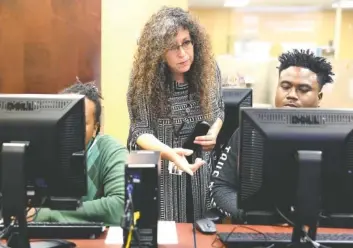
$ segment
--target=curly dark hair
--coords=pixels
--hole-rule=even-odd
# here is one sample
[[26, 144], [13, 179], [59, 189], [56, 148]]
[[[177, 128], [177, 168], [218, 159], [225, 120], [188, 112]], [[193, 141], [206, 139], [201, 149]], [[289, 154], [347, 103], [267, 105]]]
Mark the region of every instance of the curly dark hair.
[[170, 70], [163, 60], [166, 52], [172, 43], [180, 28], [188, 30], [193, 43], [194, 53], [194, 60], [189, 71], [185, 75], [186, 79], [189, 84], [190, 93], [197, 93], [203, 113], [205, 114], [210, 112], [211, 106], [209, 99], [211, 89], [215, 87], [216, 63], [212, 53], [211, 43], [209, 38], [205, 31], [195, 19], [187, 12], [180, 8], [162, 7], [158, 12], [153, 15], [145, 25], [139, 40], [137, 52], [135, 54], [127, 98], [128, 98], [128, 104], [131, 109], [132, 115], [132, 121], [134, 121], [138, 115], [138, 106], [139, 98], [146, 97], [146, 104], [149, 104], [152, 113], [158, 116], [169, 111], [166, 107], [165, 103], [170, 93], [169, 87], [172, 82]]
[[309, 69], [317, 75], [318, 81], [321, 89], [326, 83], [332, 83], [334, 74], [332, 70], [332, 66], [330, 62], [328, 62], [325, 58], [317, 56], [310, 50], [299, 50], [295, 49], [292, 51], [286, 52], [279, 56], [278, 60], [279, 60], [280, 64], [278, 68], [279, 70], [279, 74], [284, 70], [292, 66], [300, 67]]
[[78, 80], [77, 81], [77, 82], [69, 87], [64, 89], [59, 93], [62, 94], [78, 94], [83, 95], [88, 99], [92, 101], [95, 105], [95, 123], [99, 123], [100, 121], [102, 109], [101, 103], [102, 97], [97, 86], [96, 87], [95, 82], [91, 82], [83, 83]]

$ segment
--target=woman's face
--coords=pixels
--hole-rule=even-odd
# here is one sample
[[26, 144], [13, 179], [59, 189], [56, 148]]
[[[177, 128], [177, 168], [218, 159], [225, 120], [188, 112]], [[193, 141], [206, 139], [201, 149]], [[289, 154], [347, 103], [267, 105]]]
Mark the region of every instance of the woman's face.
[[176, 74], [181, 74], [189, 71], [194, 59], [194, 49], [192, 41], [190, 35], [189, 30], [181, 28], [176, 35], [172, 44], [165, 54], [165, 59], [171, 71]]

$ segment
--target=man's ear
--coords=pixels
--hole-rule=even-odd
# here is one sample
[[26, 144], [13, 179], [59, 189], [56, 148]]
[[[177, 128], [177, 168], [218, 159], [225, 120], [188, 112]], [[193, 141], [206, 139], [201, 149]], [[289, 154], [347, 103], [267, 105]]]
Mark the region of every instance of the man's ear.
[[318, 95], [318, 100], [317, 107], [320, 107], [320, 104], [323, 96], [323, 92], [320, 92]]
[[95, 131], [94, 129], [95, 133], [94, 131], [96, 137], [99, 133], [100, 131], [100, 124], [98, 121], [95, 125]]
[[323, 97], [323, 92], [321, 92], [318, 94], [318, 98], [320, 102], [321, 101]]

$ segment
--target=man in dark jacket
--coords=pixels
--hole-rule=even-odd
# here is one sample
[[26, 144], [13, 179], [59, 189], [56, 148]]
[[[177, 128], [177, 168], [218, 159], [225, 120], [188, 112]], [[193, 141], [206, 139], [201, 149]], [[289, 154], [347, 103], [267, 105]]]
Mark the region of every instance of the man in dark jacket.
[[[295, 50], [282, 54], [279, 58], [279, 77], [275, 99], [275, 107], [302, 108], [308, 108], [319, 107], [323, 94], [321, 90], [325, 84], [333, 82], [332, 76], [334, 75], [331, 64], [324, 58], [316, 56], [311, 51], [299, 50]], [[237, 177], [236, 173], [238, 164], [238, 149], [240, 141], [240, 135], [239, 130], [236, 130], [231, 137], [227, 146], [224, 150], [213, 172], [210, 187], [212, 202], [213, 206], [218, 208], [221, 213], [234, 218], [238, 218], [237, 197], [237, 187], [236, 185]]]

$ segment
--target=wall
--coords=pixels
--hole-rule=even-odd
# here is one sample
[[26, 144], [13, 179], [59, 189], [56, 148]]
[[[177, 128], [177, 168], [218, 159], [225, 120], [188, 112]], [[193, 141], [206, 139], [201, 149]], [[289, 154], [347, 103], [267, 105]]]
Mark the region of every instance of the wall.
[[[234, 78], [239, 71], [246, 77], [252, 77], [253, 99], [254, 104], [264, 104], [264, 103], [273, 105], [278, 81], [278, 69], [275, 67], [279, 64], [276, 58], [258, 61], [250, 60], [238, 59], [230, 57], [226, 57], [220, 56], [217, 61], [220, 67], [223, 78], [229, 76]], [[326, 85], [323, 91], [324, 92], [324, 96], [320, 106], [324, 108], [353, 108], [353, 60], [331, 60], [333, 70], [335, 74], [334, 79], [334, 83], [331, 85]]]
[[[216, 55], [231, 53], [237, 53], [233, 49], [233, 45], [234, 41], [242, 37], [246, 36], [246, 30], [253, 30], [258, 31], [248, 36], [263, 41], [267, 41], [273, 44], [271, 55], [275, 58], [281, 51], [279, 44], [282, 42], [314, 42], [319, 45], [327, 45], [329, 40], [332, 40], [334, 36], [335, 12], [331, 11], [295, 14], [285, 13], [243, 13], [228, 9], [190, 9], [192, 13], [198, 17], [200, 21], [208, 31], [211, 38], [214, 51]], [[353, 11], [343, 11], [341, 28], [340, 47], [338, 59], [333, 61], [333, 69], [336, 74], [332, 92], [325, 92], [321, 107], [340, 107], [353, 107], [353, 76], [352, 72], [353, 64], [353, 50], [351, 44], [353, 37]], [[239, 60], [225, 56], [218, 56], [218, 62], [224, 77], [229, 76], [236, 79], [238, 72], [244, 76], [253, 78], [254, 84], [254, 103], [273, 103], [278, 74], [276, 67], [278, 62], [276, 59], [268, 60], [257, 60], [253, 57], [248, 60]], [[287, 31], [282, 28], [293, 27], [298, 29], [295, 31]], [[310, 25], [313, 31], [304, 30], [310, 28]]]
[[[333, 40], [334, 34], [335, 12], [331, 11], [304, 13], [246, 13], [224, 8], [222, 9], [190, 9], [191, 13], [199, 17], [200, 22], [206, 27], [211, 37], [214, 50], [216, 55], [234, 52], [232, 45], [234, 41], [243, 37], [253, 37], [260, 40], [272, 42], [274, 46], [281, 42], [314, 42], [320, 45], [327, 45], [329, 40]], [[353, 58], [353, 50], [349, 44], [353, 37], [353, 12], [349, 12], [343, 11], [340, 50], [339, 57], [344, 59]], [[285, 31], [284, 28], [297, 28], [297, 31]], [[255, 32], [251, 33], [247, 33], [250, 28]], [[304, 30], [311, 27], [313, 30]]]
[[53, 1], [47, 0], [41, 0], [39, 4], [33, 5], [33, 0], [1, 0], [0, 5], [0, 93], [55, 93], [75, 81], [75, 77], [79, 76], [82, 80], [100, 79], [100, 57], [101, 35], [101, 0], [70, 1], [58, 0]]
[[83, 81], [96, 79], [99, 85], [102, 80], [101, 86], [104, 99], [103, 114], [104, 131], [118, 138], [124, 143], [127, 139], [129, 124], [126, 103], [126, 91], [138, 34], [147, 19], [163, 5], [182, 7], [187, 10], [188, 0], [139, 0], [129, 1], [107, 0], [86, 0], [82, 1], [60, 0], [41, 0], [40, 4], [33, 5], [33, 0], [0, 0], [0, 93], [54, 93], [74, 82], [76, 75]]
[[104, 132], [119, 138], [125, 144], [128, 135], [129, 125], [129, 120], [126, 103], [126, 94], [134, 52], [136, 48], [137, 38], [139, 33], [147, 19], [163, 5], [176, 6], [187, 8], [187, 0], [132, 0], [128, 1], [104, 0], [102, 4], [102, 73], [101, 77], [102, 83], [102, 90], [104, 98]]
[[353, 12], [351, 11], [349, 12], [343, 12], [342, 18], [341, 33], [341, 37], [340, 46], [341, 50], [339, 54], [339, 58], [342, 59], [353, 59], [353, 51], [352, 47], [353, 35]]

